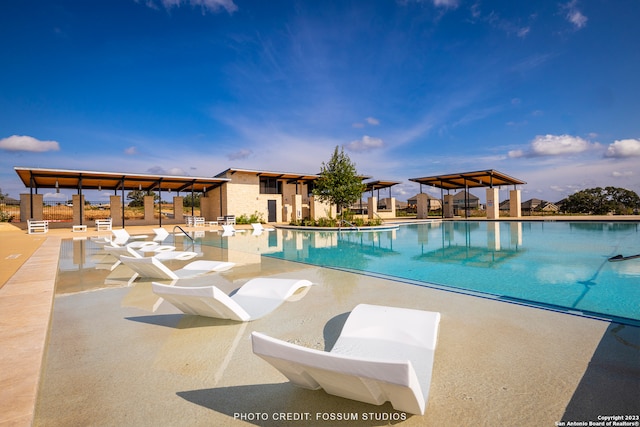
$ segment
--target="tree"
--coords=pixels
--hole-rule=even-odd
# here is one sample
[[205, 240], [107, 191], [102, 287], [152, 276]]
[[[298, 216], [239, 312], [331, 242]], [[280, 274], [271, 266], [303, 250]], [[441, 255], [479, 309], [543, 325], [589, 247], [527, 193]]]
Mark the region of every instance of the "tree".
[[130, 191], [127, 195], [127, 199], [132, 201], [127, 205], [130, 207], [140, 207], [144, 206], [144, 196], [149, 195], [154, 197], [154, 201], [159, 201], [159, 196], [154, 193], [153, 191], [147, 192], [139, 190]]
[[575, 193], [566, 198], [565, 210], [570, 213], [589, 213], [597, 215], [603, 215], [612, 212], [616, 214], [628, 214], [632, 213], [640, 207], [640, 197], [634, 192], [630, 190], [610, 186], [605, 188], [598, 187], [584, 190]]
[[202, 195], [202, 193], [197, 192], [195, 193], [186, 195], [183, 200], [183, 206], [186, 207], [200, 207], [200, 199]]
[[328, 163], [323, 162], [321, 170], [320, 177], [314, 181], [313, 194], [322, 202], [328, 202], [337, 206], [340, 213], [342, 214], [343, 210], [360, 199], [366, 187], [357, 173], [355, 165], [344, 152], [344, 148], [339, 149], [337, 145], [333, 154]]

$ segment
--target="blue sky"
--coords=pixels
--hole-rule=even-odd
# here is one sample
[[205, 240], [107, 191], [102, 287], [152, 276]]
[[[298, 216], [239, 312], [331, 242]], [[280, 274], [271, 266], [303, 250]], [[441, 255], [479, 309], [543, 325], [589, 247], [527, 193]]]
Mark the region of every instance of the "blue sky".
[[[633, 0], [510, 1], [442, 0], [311, 1], [213, 0], [6, 0], [0, 3], [0, 189], [14, 197], [26, 190], [13, 170], [14, 166], [212, 176], [230, 167], [317, 174], [336, 146], [343, 146], [361, 173], [377, 179], [402, 181], [391, 193], [403, 201], [420, 190], [409, 178], [493, 168], [525, 181], [523, 201], [533, 197], [556, 201], [580, 189], [610, 185], [640, 192], [640, 26], [640, 2]], [[484, 199], [484, 190], [472, 191]]]

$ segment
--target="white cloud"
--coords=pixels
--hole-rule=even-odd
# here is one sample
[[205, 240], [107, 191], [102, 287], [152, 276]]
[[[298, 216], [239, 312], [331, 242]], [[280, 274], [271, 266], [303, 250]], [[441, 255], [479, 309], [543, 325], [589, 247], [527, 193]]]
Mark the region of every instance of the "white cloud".
[[245, 159], [251, 156], [254, 153], [250, 150], [246, 149], [241, 149], [241, 150], [231, 153], [226, 157], [230, 160], [240, 160]]
[[41, 141], [35, 138], [28, 136], [13, 135], [11, 136], [0, 140], [0, 149], [8, 151], [19, 151], [36, 152], [57, 151], [60, 149], [58, 141]]
[[[224, 9], [231, 14], [239, 9], [233, 0], [158, 0], [166, 9], [170, 9], [174, 7], [179, 7], [183, 5], [198, 6], [202, 7], [203, 10], [207, 10], [214, 13]], [[156, 8], [156, 0], [149, 0], [145, 2], [148, 7]]]
[[125, 154], [129, 155], [133, 155], [137, 154], [137, 148], [135, 146], [131, 146], [124, 150]]
[[599, 144], [591, 143], [579, 137], [567, 135], [551, 135], [537, 135], [531, 143], [528, 150], [515, 150], [509, 151], [508, 155], [510, 158], [527, 157], [552, 156], [558, 156], [582, 153], [598, 146]]
[[613, 143], [609, 145], [605, 154], [606, 157], [618, 158], [635, 157], [640, 156], [640, 139], [625, 139], [623, 140], [617, 140]]
[[632, 171], [613, 171], [612, 174], [613, 177], [617, 178], [621, 178], [630, 177], [634, 176], [634, 172]]
[[433, 4], [437, 7], [457, 8], [458, 4], [458, 0], [433, 0]]
[[561, 6], [565, 14], [565, 18], [572, 24], [573, 24], [576, 29], [580, 29], [586, 26], [588, 19], [577, 7], [577, 0], [573, 0]]
[[373, 125], [375, 126], [380, 124], [379, 120], [375, 118], [371, 117], [367, 117], [366, 120], [368, 124]]
[[384, 143], [383, 143], [382, 139], [377, 138], [373, 138], [369, 136], [364, 135], [361, 140], [355, 140], [349, 143], [346, 147], [348, 150], [356, 152], [362, 152], [369, 151], [383, 147]]
[[157, 175], [181, 176], [187, 176], [187, 175], [183, 169], [175, 167], [173, 168], [166, 169], [160, 166], [155, 166], [148, 169], [146, 173]]

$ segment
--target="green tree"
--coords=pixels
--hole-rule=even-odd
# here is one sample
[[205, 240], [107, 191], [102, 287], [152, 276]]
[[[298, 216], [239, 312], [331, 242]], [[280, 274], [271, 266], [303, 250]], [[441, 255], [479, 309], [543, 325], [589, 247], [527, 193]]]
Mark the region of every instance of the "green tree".
[[195, 193], [186, 195], [183, 200], [183, 206], [186, 207], [200, 207], [200, 199], [202, 195], [202, 193], [197, 192]]
[[634, 191], [609, 186], [605, 188], [598, 187], [582, 190], [571, 195], [566, 199], [565, 210], [570, 213], [589, 213], [597, 215], [604, 215], [611, 212], [617, 214], [628, 214], [632, 213], [640, 207], [640, 198]]
[[365, 189], [364, 185], [356, 170], [356, 166], [344, 152], [344, 148], [339, 148], [337, 145], [331, 158], [327, 163], [323, 162], [321, 170], [320, 177], [314, 181], [313, 194], [321, 201], [336, 205], [340, 214], [343, 215], [343, 210], [360, 199]]
[[129, 207], [140, 207], [144, 206], [144, 196], [151, 195], [149, 196], [154, 196], [154, 201], [157, 202], [159, 201], [159, 196], [154, 193], [153, 191], [147, 192], [139, 190], [130, 191], [127, 195], [127, 200], [131, 200], [128, 204]]

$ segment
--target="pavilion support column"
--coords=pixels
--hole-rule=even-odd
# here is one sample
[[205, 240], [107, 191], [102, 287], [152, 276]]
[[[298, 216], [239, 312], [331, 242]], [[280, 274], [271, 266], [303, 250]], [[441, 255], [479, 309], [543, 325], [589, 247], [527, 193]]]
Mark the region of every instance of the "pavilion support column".
[[368, 215], [368, 219], [370, 220], [374, 219], [377, 213], [377, 197], [372, 196], [368, 198], [367, 203]]
[[184, 221], [184, 198], [180, 196], [174, 196], [173, 198], [174, 220], [175, 220], [179, 223], [185, 222]]
[[25, 222], [30, 219], [37, 220], [43, 220], [43, 194], [29, 194], [20, 194], [20, 218], [21, 222]]
[[444, 218], [453, 218], [454, 216], [454, 206], [453, 195], [448, 194], [443, 196], [443, 214]]
[[112, 195], [110, 198], [110, 209], [112, 221], [112, 226], [122, 223], [122, 219], [121, 200], [120, 196]]
[[297, 221], [302, 219], [302, 195], [298, 194], [296, 194], [292, 196], [293, 205], [292, 203], [292, 220]]
[[82, 214], [83, 216], [84, 195], [74, 194], [72, 196], [73, 214], [72, 225], [82, 225], [83, 221]]
[[200, 216], [205, 218], [206, 221], [214, 220], [217, 218], [213, 215], [214, 205], [214, 199], [208, 196], [209, 193], [203, 193], [200, 199]]
[[510, 190], [510, 218], [521, 218], [521, 190]]
[[144, 222], [148, 224], [153, 223], [155, 222], [154, 217], [154, 196], [150, 195], [145, 195], [143, 201], [144, 199]]
[[425, 193], [421, 193], [416, 196], [416, 212], [417, 210], [416, 217], [418, 219], [427, 219], [429, 214], [429, 196]]
[[499, 188], [486, 188], [486, 209], [487, 219], [499, 219]]

